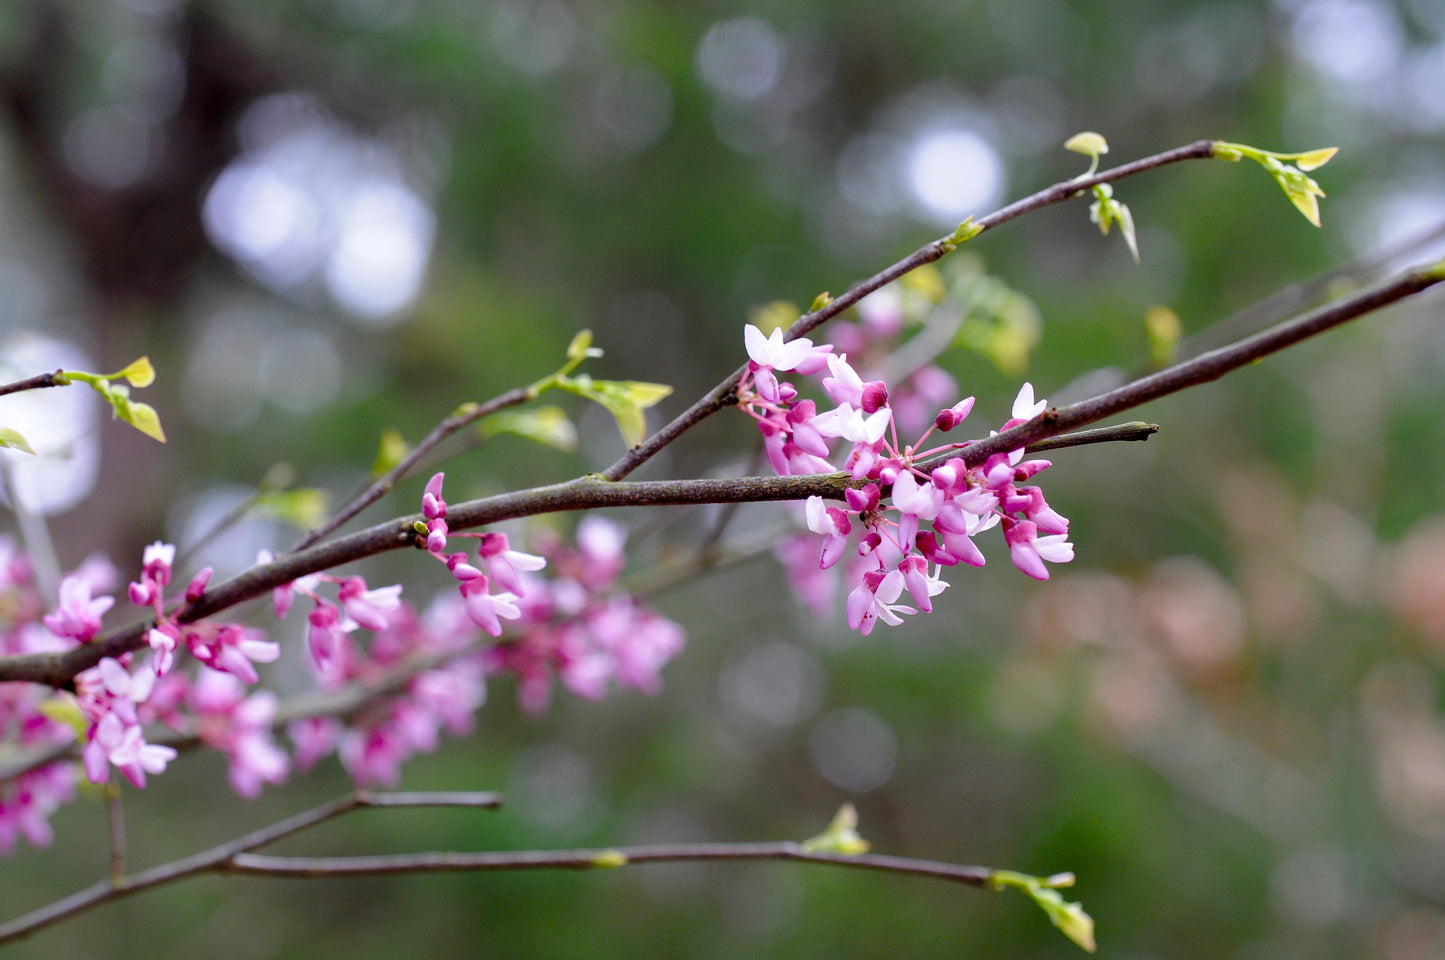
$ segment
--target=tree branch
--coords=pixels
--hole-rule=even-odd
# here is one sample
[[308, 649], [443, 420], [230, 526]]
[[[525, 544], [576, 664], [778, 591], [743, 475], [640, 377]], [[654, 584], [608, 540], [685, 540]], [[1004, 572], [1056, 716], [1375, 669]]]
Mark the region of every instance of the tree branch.
[[502, 803], [495, 793], [371, 793], [360, 791], [197, 854], [126, 876], [117, 876], [0, 925], [0, 946], [97, 907], [204, 873], [301, 878], [374, 876], [417, 873], [505, 871], [544, 869], [611, 869], [643, 863], [770, 860], [800, 862], [946, 880], [980, 888], [989, 886], [997, 872], [989, 868], [874, 854], [847, 855], [811, 849], [799, 842], [671, 844], [585, 850], [493, 852], [429, 852], [395, 855], [343, 857], [273, 857], [250, 852], [359, 808], [439, 806], [493, 809]]
[[672, 862], [779, 860], [810, 863], [943, 879], [978, 887], [987, 886], [995, 871], [988, 868], [873, 854], [848, 855], [808, 850], [798, 842], [673, 844], [582, 850], [501, 852], [430, 852], [394, 855], [345, 857], [274, 857], [249, 854], [236, 854], [221, 868], [221, 872], [295, 878], [349, 877], [442, 872], [471, 872], [542, 869], [611, 869], [638, 864]]
[[370, 483], [324, 523], [308, 532], [291, 547], [292, 553], [305, 549], [337, 529], [354, 516], [389, 492], [400, 479], [445, 439], [478, 419], [505, 408], [522, 404], [536, 397], [536, 391], [529, 388], [515, 388], [481, 404], [466, 404], [440, 422], [390, 470]]
[[63, 370], [57, 370], [53, 372], [39, 374], [6, 384], [0, 385], [0, 396], [31, 390], [69, 385], [71, 381], [63, 376]]
[[[1110, 182], [1180, 161], [1212, 158], [1214, 140], [1199, 140], [1194, 143], [1100, 172], [1092, 176], [1059, 182], [973, 222], [980, 233], [1040, 208], [1070, 199], [1098, 184]], [[620, 481], [689, 429], [719, 410], [733, 404], [733, 392], [748, 368], [745, 363], [675, 419], [614, 463], [602, 475], [606, 480]], [[864, 297], [921, 266], [937, 261], [957, 247], [950, 235], [932, 241], [875, 275], [854, 285], [845, 293], [795, 321], [785, 334], [785, 339], [791, 340], [805, 335], [853, 305]]]
[[493, 793], [406, 793], [380, 794], [359, 791], [197, 854], [130, 875], [101, 881], [70, 896], [0, 925], [0, 945], [19, 939], [44, 928], [104, 904], [164, 885], [206, 873], [224, 872], [234, 858], [354, 810], [367, 807], [420, 807], [451, 806], [494, 809], [502, 804], [500, 795]]
[[[1421, 292], [1445, 280], [1445, 260], [1397, 276], [1229, 346], [1205, 353], [1090, 399], [1062, 408], [1052, 408], [1026, 423], [917, 463], [925, 468], [959, 455], [972, 467], [993, 455], [1029, 446], [1159, 398], [1201, 384], [1340, 325]], [[816, 495], [839, 500], [851, 482], [845, 474], [633, 482], [612, 482], [593, 474], [558, 484], [466, 502], [450, 508], [447, 519], [451, 529], [460, 530], [542, 513], [612, 507], [797, 500]], [[181, 622], [193, 622], [303, 576], [383, 552], [417, 544], [413, 525], [421, 517], [414, 513], [258, 566], [216, 587], [178, 612]], [[60, 654], [32, 654], [0, 659], [0, 681], [27, 681], [62, 687], [107, 656], [115, 657], [141, 646], [151, 621], [141, 621], [105, 634], [91, 643]]]

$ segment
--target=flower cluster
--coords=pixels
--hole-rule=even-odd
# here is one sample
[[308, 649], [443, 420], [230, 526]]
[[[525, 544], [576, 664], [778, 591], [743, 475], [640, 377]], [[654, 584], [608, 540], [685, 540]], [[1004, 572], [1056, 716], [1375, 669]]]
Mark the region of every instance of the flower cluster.
[[[504, 638], [484, 652], [486, 673], [510, 673], [517, 677], [519, 701], [526, 712], [540, 713], [549, 707], [554, 675], [578, 697], [601, 699], [611, 683], [651, 693], [660, 688], [659, 669], [683, 647], [684, 635], [679, 625], [647, 609], [615, 585], [624, 564], [622, 529], [600, 517], [590, 515], [579, 524], [575, 549], [550, 540], [540, 556], [512, 550], [505, 533], [461, 534], [478, 540], [478, 567], [466, 552], [447, 554], [446, 502], [442, 497], [443, 474], [436, 474], [427, 485], [422, 501], [427, 551], [444, 562], [458, 581], [466, 615], [489, 635]], [[503, 636], [502, 620], [517, 621], [513, 635]], [[534, 574], [550, 565], [553, 576], [546, 580]], [[502, 589], [492, 594], [492, 582]]]
[[[848, 491], [843, 506], [829, 506], [819, 497], [810, 498], [805, 508], [808, 529], [823, 539], [811, 552], [792, 546], [782, 549], [802, 593], [815, 602], [831, 588], [815, 573], [841, 564], [857, 531], [853, 560], [842, 566], [849, 591], [845, 607], [849, 626], [867, 635], [879, 620], [895, 626], [902, 614], [932, 611], [932, 598], [947, 587], [941, 569], [962, 564], [981, 566], [986, 560], [972, 538], [999, 525], [1015, 566], [1040, 581], [1049, 577], [1045, 562], [1068, 562], [1074, 551], [1067, 539], [1068, 521], [1048, 506], [1040, 488], [1023, 484], [1051, 464], [1044, 460], [1024, 460], [1022, 450], [996, 454], [974, 468], [947, 453], [967, 446], [966, 442], [924, 447], [933, 432], [950, 432], [971, 413], [974, 397], [940, 409], [915, 443], [902, 446], [886, 382], [864, 379], [832, 344], [817, 346], [804, 337], [785, 343], [780, 329], [766, 337], [751, 323], [743, 329], [750, 365], [738, 388], [739, 406], [758, 422], [769, 461], [781, 475], [846, 471], [862, 485]], [[1046, 401], [1034, 402], [1032, 385], [1024, 383], [1003, 430], [1027, 421], [1046, 409]], [[787, 372], [805, 376], [821, 375], [821, 389], [832, 405], [823, 410], [777, 374]], [[915, 606], [898, 602], [906, 589]]]
[[[74, 765], [62, 762], [41, 766], [0, 785], [0, 855], [10, 854], [18, 836], [37, 846], [47, 846], [53, 836], [48, 819], [58, 807], [74, 798]], [[45, 607], [29, 563], [9, 537], [0, 537], [0, 656], [47, 652], [63, 648], [60, 641], [40, 622]], [[74, 737], [73, 729], [44, 712], [50, 690], [36, 684], [0, 683], [0, 742], [24, 748], [39, 749], [62, 745]]]

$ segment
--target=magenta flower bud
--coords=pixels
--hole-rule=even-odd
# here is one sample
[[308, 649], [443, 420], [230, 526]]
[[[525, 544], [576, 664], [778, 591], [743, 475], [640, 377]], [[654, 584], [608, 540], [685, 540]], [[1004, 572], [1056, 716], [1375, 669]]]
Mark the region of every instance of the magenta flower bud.
[[462, 581], [472, 580], [483, 576], [482, 572], [476, 567], [467, 562], [469, 558], [465, 552], [457, 552], [448, 557], [446, 562], [448, 568], [456, 579]]
[[156, 596], [156, 589], [153, 581], [147, 579], [142, 582], [130, 582], [128, 589], [128, 597], [135, 606], [151, 606]]
[[479, 556], [486, 558], [498, 556], [511, 548], [506, 534], [489, 532], [482, 535], [479, 539], [478, 550]]
[[1021, 482], [1025, 481], [1051, 466], [1051, 461], [1045, 460], [1028, 460], [1018, 464], [1014, 469], [1014, 477], [1016, 481]]
[[939, 411], [935, 419], [934, 424], [937, 429], [943, 432], [951, 431], [958, 423], [958, 419], [952, 414], [951, 410], [945, 409]]
[[810, 352], [792, 369], [801, 376], [811, 376], [827, 369], [828, 356], [832, 355], [832, 344], [814, 346]]
[[887, 404], [888, 398], [888, 389], [885, 381], [877, 380], [864, 383], [862, 387], [860, 407], [867, 414], [872, 414]]
[[428, 482], [425, 488], [422, 504], [424, 518], [429, 521], [445, 516], [448, 507], [442, 496], [442, 489], [444, 478], [444, 472], [437, 472]]
[[197, 573], [186, 587], [185, 598], [187, 602], [194, 602], [202, 596], [208, 584], [213, 571], [213, 567], [207, 566]]
[[845, 499], [850, 510], [861, 513], [878, 508], [880, 500], [880, 495], [878, 486], [870, 483], [859, 489], [851, 488], [845, 491]]
[[447, 544], [448, 527], [444, 519], [438, 518], [429, 522], [430, 533], [427, 538], [426, 545], [428, 552], [440, 557]]

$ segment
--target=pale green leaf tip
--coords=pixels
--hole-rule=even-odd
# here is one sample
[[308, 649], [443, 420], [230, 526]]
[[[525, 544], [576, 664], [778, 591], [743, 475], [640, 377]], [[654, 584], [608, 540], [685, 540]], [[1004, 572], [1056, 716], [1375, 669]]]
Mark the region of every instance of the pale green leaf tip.
[[969, 216], [959, 225], [950, 239], [954, 247], [970, 240], [977, 236], [983, 231], [984, 227], [973, 222], [973, 216]]
[[167, 441], [156, 410], [148, 404], [136, 402], [127, 402], [126, 407], [127, 411], [120, 416], [142, 433], [162, 443]]
[[1107, 140], [1100, 134], [1090, 131], [1084, 131], [1071, 136], [1064, 144], [1065, 149], [1091, 157], [1096, 157], [1108, 152]]
[[846, 856], [854, 856], [868, 851], [869, 843], [859, 835], [856, 829], [858, 820], [856, 810], [852, 803], [843, 803], [828, 826], [822, 833], [803, 842], [801, 846], [804, 851], [834, 853]]
[[133, 386], [137, 388], [145, 388], [155, 381], [155, 371], [147, 356], [142, 356], [115, 375], [114, 379], [125, 379]]
[[619, 850], [607, 850], [596, 855], [589, 861], [592, 867], [604, 869], [615, 869], [627, 865], [629, 859]]
[[567, 359], [579, 360], [588, 356], [593, 340], [591, 330], [583, 328], [573, 337], [566, 351]]
[[817, 295], [810, 306], [809, 311], [810, 313], [818, 311], [832, 302], [832, 297], [829, 292], [825, 291]]
[[17, 431], [7, 428], [0, 428], [0, 446], [15, 449], [36, 456], [35, 452], [23, 435]]

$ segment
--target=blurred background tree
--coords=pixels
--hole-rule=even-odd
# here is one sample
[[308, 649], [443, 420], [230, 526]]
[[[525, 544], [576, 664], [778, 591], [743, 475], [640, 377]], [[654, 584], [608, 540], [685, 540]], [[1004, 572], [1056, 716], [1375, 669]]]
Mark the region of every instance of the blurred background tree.
[[[599, 375], [671, 382], [668, 416], [741, 362], [741, 324], [753, 309], [843, 288], [961, 220], [1082, 169], [1059, 145], [1079, 128], [1103, 131], [1121, 160], [1210, 136], [1292, 151], [1336, 144], [1320, 232], [1303, 223], [1264, 176], [1222, 163], [1171, 168], [1118, 186], [1138, 225], [1142, 265], [1088, 222], [1083, 202], [1046, 210], [986, 237], [972, 253], [1035, 306], [1043, 331], [1024, 373], [957, 349], [941, 359], [990, 421], [1002, 420], [1022, 374], [1059, 402], [1149, 363], [1148, 311], [1165, 305], [1192, 335], [1282, 287], [1344, 263], [1376, 266], [1440, 255], [1445, 209], [1445, 8], [1432, 0], [800, 2], [774, 4], [455, 0], [33, 1], [0, 5], [0, 359], [18, 376], [63, 365], [104, 371], [150, 353], [170, 443], [161, 451], [89, 406], [55, 414], [10, 397], [0, 411], [67, 453], [35, 473], [11, 464], [11, 494], [48, 518], [62, 567], [101, 549], [126, 568], [158, 536], [185, 544], [245, 496], [275, 461], [294, 463], [303, 483], [346, 493], [367, 471], [384, 428], [414, 439], [462, 400], [480, 400], [552, 370], [575, 329], [590, 326], [607, 353]], [[862, 639], [803, 610], [768, 557], [674, 587], [653, 600], [690, 634], [657, 699], [626, 693], [595, 705], [560, 696], [548, 717], [527, 721], [498, 684], [473, 736], [407, 767], [408, 788], [504, 790], [505, 813], [368, 813], [293, 848], [341, 852], [809, 836], [850, 798], [877, 850], [1046, 872], [1073, 869], [1109, 957], [1434, 957], [1445, 954], [1445, 560], [1440, 299], [1435, 295], [1140, 413], [1165, 427], [1149, 444], [1058, 454], [1049, 490], [1080, 548], [1075, 566], [1036, 586], [1000, 563], [956, 580], [935, 615]], [[209, 879], [100, 910], [14, 948], [14, 956], [510, 955], [515, 956], [1064, 956], [1074, 951], [1024, 903], [931, 884], [771, 865], [645, 868], [604, 875], [445, 876], [315, 883]], [[346, 789], [334, 763], [248, 804], [225, 788], [219, 757], [182, 761], [126, 805], [138, 864], [186, 853]], [[583, 442], [569, 455], [499, 437], [448, 464], [451, 498], [568, 477], [607, 464], [621, 449], [604, 411], [576, 406]], [[19, 849], [0, 872], [0, 900], [16, 913], [86, 885], [105, 868], [104, 816], [93, 797], [60, 813], [53, 850]], [[717, 418], [657, 459], [645, 476], [688, 476], [745, 463], [757, 440], [742, 418]], [[639, 564], [707, 528], [706, 513], [630, 516]], [[224, 576], [296, 534], [252, 520], [204, 551]], [[422, 602], [440, 583], [395, 559], [372, 575]], [[288, 650], [271, 681], [283, 691], [303, 647], [294, 619], [271, 630]], [[731, 530], [765, 534], [780, 514], [745, 508]], [[368, 516], [413, 510], [410, 486]]]

